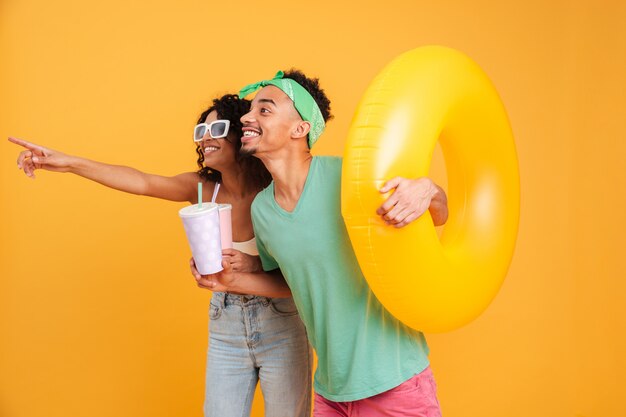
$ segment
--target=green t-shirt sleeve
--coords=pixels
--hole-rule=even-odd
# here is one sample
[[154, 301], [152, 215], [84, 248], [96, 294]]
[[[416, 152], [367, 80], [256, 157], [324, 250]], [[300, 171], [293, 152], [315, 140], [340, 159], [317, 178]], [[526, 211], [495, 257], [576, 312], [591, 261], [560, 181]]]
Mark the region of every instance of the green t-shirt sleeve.
[[257, 247], [262, 264], [264, 271], [270, 271], [275, 270], [279, 268], [279, 266], [275, 259], [268, 253], [266, 248], [262, 240], [257, 237], [256, 241], [257, 243]]
[[256, 239], [256, 243], [257, 247], [264, 271], [270, 271], [275, 270], [279, 268], [277, 261], [269, 254], [265, 245], [262, 239], [259, 235], [257, 226], [255, 223], [255, 206], [253, 202], [251, 211], [253, 228]]

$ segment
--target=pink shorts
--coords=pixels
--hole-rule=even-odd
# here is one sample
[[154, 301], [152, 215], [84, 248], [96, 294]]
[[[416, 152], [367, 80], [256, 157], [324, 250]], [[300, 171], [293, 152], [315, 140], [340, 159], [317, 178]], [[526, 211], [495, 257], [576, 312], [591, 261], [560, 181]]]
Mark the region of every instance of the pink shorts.
[[315, 393], [313, 417], [401, 417], [441, 417], [440, 407], [436, 395], [436, 386], [431, 369], [429, 367], [393, 389], [371, 397], [351, 402], [334, 402], [326, 399], [319, 394]]

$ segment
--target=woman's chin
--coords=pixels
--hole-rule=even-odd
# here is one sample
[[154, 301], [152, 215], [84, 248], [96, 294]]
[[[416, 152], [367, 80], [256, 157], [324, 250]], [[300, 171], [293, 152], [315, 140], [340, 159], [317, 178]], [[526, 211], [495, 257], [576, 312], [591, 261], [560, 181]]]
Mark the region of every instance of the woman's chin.
[[215, 162], [219, 162], [220, 159], [218, 154], [217, 156], [214, 151], [210, 153], [206, 153], [204, 154], [204, 158], [205, 162], [208, 161]]

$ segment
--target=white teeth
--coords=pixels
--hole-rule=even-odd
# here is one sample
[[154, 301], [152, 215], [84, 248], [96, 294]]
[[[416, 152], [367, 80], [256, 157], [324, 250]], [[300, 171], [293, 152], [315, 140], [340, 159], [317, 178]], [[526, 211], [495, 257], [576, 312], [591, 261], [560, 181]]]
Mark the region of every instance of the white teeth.
[[254, 137], [259, 136], [259, 132], [258, 134], [257, 132], [248, 130], [249, 131], [245, 131], [243, 135], [245, 137]]
[[220, 148], [214, 147], [208, 147], [204, 149], [205, 153], [208, 152], [215, 151], [219, 149]]

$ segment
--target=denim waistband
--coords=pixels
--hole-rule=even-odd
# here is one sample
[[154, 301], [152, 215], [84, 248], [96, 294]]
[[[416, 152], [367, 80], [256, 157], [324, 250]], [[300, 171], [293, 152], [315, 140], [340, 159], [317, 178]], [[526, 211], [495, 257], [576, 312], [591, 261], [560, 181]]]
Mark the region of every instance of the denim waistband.
[[271, 298], [261, 296], [249, 295], [244, 295], [228, 293], [220, 292], [214, 292], [212, 301], [223, 307], [227, 305], [235, 304], [240, 305], [245, 305], [260, 304], [269, 305]]

